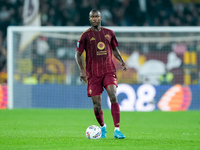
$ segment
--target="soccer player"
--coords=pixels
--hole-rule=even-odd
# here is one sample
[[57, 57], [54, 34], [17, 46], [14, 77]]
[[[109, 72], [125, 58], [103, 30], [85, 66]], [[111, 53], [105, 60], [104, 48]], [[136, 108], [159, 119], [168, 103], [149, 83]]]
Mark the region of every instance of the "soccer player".
[[[89, 18], [91, 25], [89, 29], [82, 33], [77, 43], [75, 58], [79, 68], [80, 72], [80, 80], [87, 83], [87, 95], [92, 98], [94, 109], [94, 113], [99, 124], [101, 128], [102, 134], [101, 138], [106, 138], [106, 124], [104, 123], [103, 112], [101, 108], [102, 98], [102, 93], [105, 88], [110, 99], [111, 105], [111, 112], [115, 128], [114, 133], [114, 137], [118, 139], [124, 139], [125, 137], [119, 129], [120, 125], [120, 110], [117, 98], [116, 91], [117, 85], [118, 87], [117, 81], [116, 70], [114, 64], [112, 60], [112, 54], [120, 61], [124, 71], [127, 69], [124, 60], [123, 60], [119, 51], [117, 47], [118, 45], [114, 32], [112, 30], [102, 27], [101, 28], [101, 23], [102, 17], [100, 12], [96, 9], [92, 9], [89, 14]], [[86, 55], [86, 71], [84, 69], [81, 56], [85, 49]]]

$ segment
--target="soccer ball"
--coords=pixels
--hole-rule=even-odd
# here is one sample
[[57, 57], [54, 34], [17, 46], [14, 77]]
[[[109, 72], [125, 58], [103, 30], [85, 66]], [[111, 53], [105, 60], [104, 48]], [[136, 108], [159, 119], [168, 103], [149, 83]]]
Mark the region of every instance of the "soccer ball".
[[89, 126], [86, 130], [86, 137], [89, 139], [99, 139], [100, 138], [102, 133], [101, 134], [101, 130], [98, 126], [94, 125]]

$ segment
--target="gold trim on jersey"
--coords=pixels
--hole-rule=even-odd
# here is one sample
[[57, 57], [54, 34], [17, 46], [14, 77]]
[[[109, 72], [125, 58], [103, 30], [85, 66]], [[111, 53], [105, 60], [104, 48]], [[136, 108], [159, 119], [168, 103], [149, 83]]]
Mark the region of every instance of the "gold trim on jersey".
[[80, 36], [78, 40], [79, 42], [83, 34], [91, 30], [91, 28], [88, 29], [80, 35]]
[[94, 38], [93, 36], [90, 40], [91, 41], [96, 39]]
[[97, 45], [97, 46], [99, 50], [103, 50], [105, 48], [105, 44], [103, 42], [99, 42]]
[[97, 51], [97, 55], [107, 55], [107, 51]]

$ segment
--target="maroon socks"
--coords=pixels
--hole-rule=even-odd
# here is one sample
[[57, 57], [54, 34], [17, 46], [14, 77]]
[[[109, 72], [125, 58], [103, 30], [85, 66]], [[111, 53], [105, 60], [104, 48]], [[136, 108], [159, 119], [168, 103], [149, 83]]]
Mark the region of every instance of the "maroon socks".
[[[111, 103], [111, 112], [113, 119], [114, 125], [115, 127], [119, 127], [120, 125], [120, 111], [119, 104], [117, 103]], [[103, 112], [101, 108], [99, 112], [95, 112], [95, 109], [94, 112], [95, 116], [98, 122], [101, 127], [104, 126]]]
[[111, 103], [111, 113], [113, 118], [114, 124], [115, 127], [119, 127], [120, 125], [120, 111], [119, 104], [117, 103]]
[[103, 112], [101, 108], [99, 112], [95, 112], [95, 111], [94, 109], [94, 113], [98, 122], [100, 126], [104, 126]]

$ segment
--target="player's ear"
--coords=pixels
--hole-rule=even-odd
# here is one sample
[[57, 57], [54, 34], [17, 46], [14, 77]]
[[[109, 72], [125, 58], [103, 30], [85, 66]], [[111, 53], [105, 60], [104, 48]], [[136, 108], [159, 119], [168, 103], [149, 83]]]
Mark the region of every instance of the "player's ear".
[[91, 18], [89, 15], [89, 20], [90, 22], [90, 18]]

